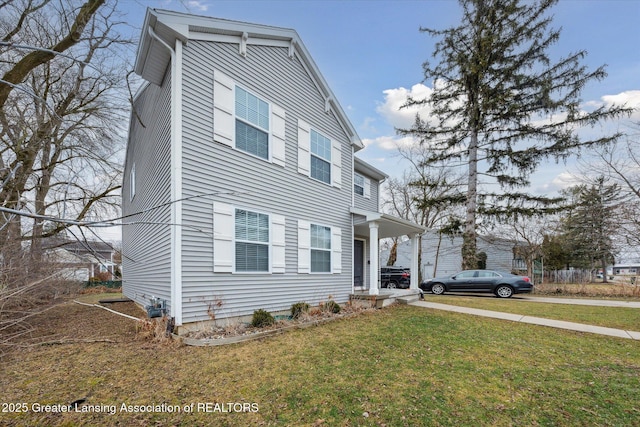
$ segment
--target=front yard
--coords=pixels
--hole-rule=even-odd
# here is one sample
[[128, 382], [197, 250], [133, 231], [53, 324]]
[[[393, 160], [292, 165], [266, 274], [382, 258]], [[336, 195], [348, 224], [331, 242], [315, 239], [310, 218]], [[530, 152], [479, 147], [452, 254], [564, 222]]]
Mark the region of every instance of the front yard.
[[[49, 311], [40, 321], [47, 332], [38, 337], [41, 344], [11, 350], [2, 357], [0, 425], [384, 425], [388, 426], [443, 425], [640, 425], [640, 346], [638, 342], [407, 306], [395, 306], [318, 326], [290, 332], [266, 339], [221, 347], [189, 347], [151, 339], [142, 331], [136, 331], [135, 322], [99, 309], [67, 303]], [[587, 314], [593, 307], [581, 307]]]

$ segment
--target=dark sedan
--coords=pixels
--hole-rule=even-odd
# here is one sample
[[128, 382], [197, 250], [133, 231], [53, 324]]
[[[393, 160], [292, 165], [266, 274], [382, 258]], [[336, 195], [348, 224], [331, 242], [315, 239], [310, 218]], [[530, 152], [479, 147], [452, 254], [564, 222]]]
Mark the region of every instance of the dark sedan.
[[449, 277], [441, 277], [430, 279], [420, 284], [420, 288], [425, 292], [431, 292], [438, 295], [448, 292], [485, 292], [492, 293], [501, 298], [508, 298], [517, 293], [529, 293], [533, 291], [533, 286], [529, 278], [525, 276], [520, 276], [512, 274], [489, 270], [466, 270]]

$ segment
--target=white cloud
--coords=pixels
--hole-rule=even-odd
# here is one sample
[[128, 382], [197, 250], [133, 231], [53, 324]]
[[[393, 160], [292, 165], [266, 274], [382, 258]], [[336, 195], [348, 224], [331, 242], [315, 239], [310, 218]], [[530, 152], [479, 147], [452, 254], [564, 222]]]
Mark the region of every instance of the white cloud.
[[414, 124], [416, 113], [418, 113], [422, 119], [428, 119], [431, 115], [428, 107], [420, 107], [400, 108], [406, 103], [408, 98], [410, 97], [416, 100], [421, 100], [428, 99], [433, 91], [432, 89], [422, 84], [415, 84], [410, 90], [402, 87], [383, 91], [385, 97], [384, 102], [377, 106], [376, 111], [381, 115], [394, 127], [399, 128], [408, 129]]
[[204, 2], [196, 1], [188, 1], [187, 4], [188, 7], [194, 9], [201, 11], [207, 11], [209, 6], [208, 5], [203, 3]]
[[374, 139], [364, 139], [363, 142], [366, 147], [376, 147], [383, 150], [390, 151], [396, 151], [400, 148], [407, 148], [415, 145], [415, 139], [411, 137], [380, 136]]
[[377, 128], [375, 127], [376, 119], [372, 117], [366, 117], [362, 123], [358, 128], [360, 130], [371, 133], [377, 133]]
[[605, 105], [608, 106], [617, 105], [635, 109], [631, 117], [632, 120], [640, 120], [640, 90], [630, 90], [614, 95], [606, 95], [601, 98]]
[[580, 184], [583, 182], [577, 174], [567, 171], [559, 173], [549, 181], [541, 183], [541, 181], [544, 181], [546, 176], [553, 173], [553, 167], [543, 167], [531, 178], [533, 183], [537, 182], [541, 185], [534, 185], [534, 192], [540, 194], [552, 194], [560, 191]]
[[161, 2], [163, 8], [172, 8], [178, 10], [183, 8], [189, 13], [205, 12], [209, 9], [209, 5], [202, 1], [198, 0], [193, 0], [179, 1], [177, 2], [173, 0], [165, 0]]

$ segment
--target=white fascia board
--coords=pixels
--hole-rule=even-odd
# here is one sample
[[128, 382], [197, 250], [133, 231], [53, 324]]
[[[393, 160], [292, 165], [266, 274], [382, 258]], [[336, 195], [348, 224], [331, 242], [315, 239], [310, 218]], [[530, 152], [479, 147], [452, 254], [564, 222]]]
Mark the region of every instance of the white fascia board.
[[358, 150], [364, 148], [364, 146], [355, 129], [330, 88], [327, 82], [322, 75], [302, 40], [298, 38], [296, 41], [297, 47], [296, 52], [302, 52], [299, 56], [308, 72], [329, 104], [330, 104], [345, 132], [349, 136], [351, 144]]
[[354, 168], [355, 172], [360, 173], [376, 180], [381, 183], [385, 181], [389, 176], [363, 160], [359, 158], [354, 156]]

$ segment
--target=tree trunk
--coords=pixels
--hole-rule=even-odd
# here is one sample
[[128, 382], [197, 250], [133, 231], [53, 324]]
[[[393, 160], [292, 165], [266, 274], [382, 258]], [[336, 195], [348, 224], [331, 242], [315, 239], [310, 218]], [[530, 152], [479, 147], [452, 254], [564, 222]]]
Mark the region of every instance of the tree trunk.
[[398, 238], [393, 238], [393, 243], [390, 249], [390, 251], [388, 259], [386, 265], [388, 266], [392, 266], [396, 264], [397, 258]]
[[471, 136], [468, 149], [469, 153], [468, 185], [466, 206], [465, 229], [463, 234], [462, 257], [462, 269], [465, 270], [477, 268], [476, 216], [477, 206], [477, 183], [478, 177], [477, 173], [478, 153], [478, 136], [477, 132], [473, 132]]
[[439, 232], [438, 237], [438, 242], [437, 246], [436, 251], [434, 266], [432, 277], [436, 277], [438, 265], [439, 256], [442, 239], [442, 232]]

